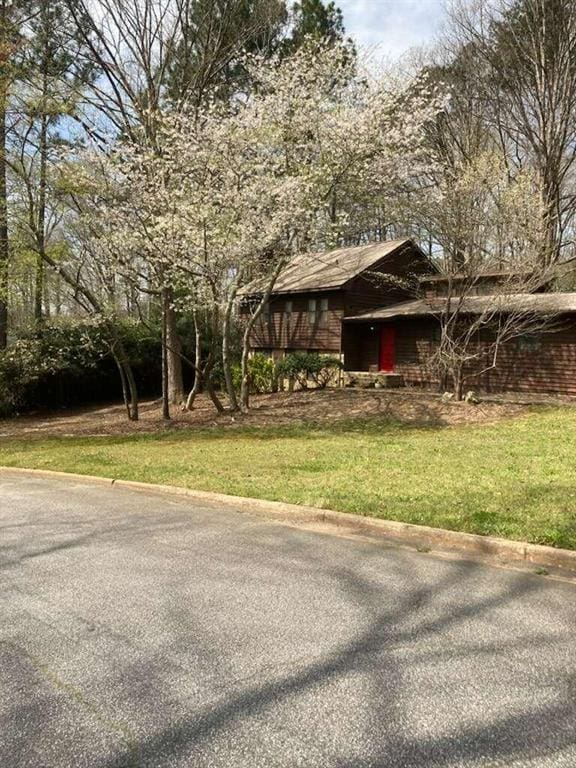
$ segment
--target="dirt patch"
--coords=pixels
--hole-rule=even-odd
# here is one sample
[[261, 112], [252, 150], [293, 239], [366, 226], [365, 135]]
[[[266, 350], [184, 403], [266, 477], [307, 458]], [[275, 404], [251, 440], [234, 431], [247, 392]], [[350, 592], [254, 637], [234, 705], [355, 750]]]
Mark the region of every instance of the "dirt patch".
[[[253, 397], [250, 414], [217, 414], [208, 398], [200, 397], [194, 410], [188, 413], [174, 407], [171, 421], [162, 420], [160, 404], [157, 400], [141, 403], [141, 414], [139, 422], [128, 422], [123, 405], [117, 404], [53, 413], [31, 414], [0, 422], [0, 437], [28, 437], [114, 435], [152, 433], [160, 431], [199, 428], [232, 429], [242, 426], [274, 426], [310, 423], [331, 423], [350, 420], [382, 417], [422, 426], [447, 426], [459, 424], [489, 423], [521, 415], [535, 407], [535, 400], [520, 396], [492, 399], [475, 406], [462, 403], [442, 402], [439, 395], [416, 390], [388, 391], [378, 390], [333, 389], [322, 391], [303, 391], [292, 394], [280, 393]], [[553, 401], [540, 399], [539, 404], [567, 404], [566, 400]]]

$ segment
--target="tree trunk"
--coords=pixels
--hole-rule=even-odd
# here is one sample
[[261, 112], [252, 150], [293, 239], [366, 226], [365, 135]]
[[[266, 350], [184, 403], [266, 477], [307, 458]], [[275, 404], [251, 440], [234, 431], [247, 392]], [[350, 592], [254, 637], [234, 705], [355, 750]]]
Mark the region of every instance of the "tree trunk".
[[193, 387], [189, 394], [184, 408], [189, 411], [193, 409], [194, 402], [201, 389], [203, 380], [202, 365], [202, 359], [201, 346], [202, 340], [200, 328], [197, 319], [196, 313], [193, 311], [195, 333], [194, 382]]
[[182, 362], [181, 354], [182, 347], [176, 324], [177, 317], [172, 305], [173, 299], [173, 293], [171, 288], [164, 288], [164, 295], [163, 312], [165, 313], [166, 331], [166, 344], [168, 383], [168, 395], [169, 403], [173, 405], [181, 405], [184, 401], [184, 392]]
[[196, 397], [200, 393], [202, 384], [202, 377], [201, 372], [197, 370], [195, 373], [195, 377], [194, 384], [188, 395], [185, 405], [185, 410], [189, 411], [193, 410]]
[[129, 388], [130, 400], [129, 419], [136, 422], [139, 418], [139, 402], [136, 382], [131, 365], [126, 356], [124, 369]]
[[250, 388], [250, 379], [248, 366], [249, 362], [249, 352], [250, 348], [249, 343], [249, 335], [245, 334], [244, 342], [242, 352], [241, 367], [242, 375], [240, 401], [242, 411], [246, 412], [249, 410]]
[[[7, 344], [8, 318], [8, 275], [9, 253], [8, 230], [7, 177], [6, 150], [6, 121], [7, 83], [0, 81], [0, 349], [6, 348]], [[6, 76], [0, 73], [0, 78]]]
[[129, 420], [131, 416], [130, 405], [129, 392], [128, 388], [126, 375], [123, 367], [118, 356], [113, 352], [113, 356], [118, 370], [121, 382], [123, 400], [127, 413]]
[[230, 408], [232, 412], [238, 411], [239, 407], [232, 375], [230, 353], [231, 341], [230, 337], [231, 331], [231, 321], [233, 305], [236, 297], [235, 290], [228, 300], [224, 317], [223, 328], [222, 351], [222, 356], [223, 370]]
[[249, 361], [250, 341], [252, 331], [265, 306], [269, 299], [277, 279], [287, 261], [280, 260], [270, 278], [265, 291], [255, 312], [247, 323], [243, 333], [243, 338], [241, 362], [241, 380], [240, 407], [243, 412], [249, 411], [250, 387], [250, 381], [248, 365]]
[[461, 402], [463, 398], [464, 378], [463, 373], [462, 366], [458, 366], [454, 371], [453, 377], [454, 387], [454, 396], [456, 401]]
[[545, 167], [540, 174], [541, 197], [542, 203], [542, 243], [541, 266], [545, 268], [557, 263], [560, 259], [561, 247], [561, 238], [558, 212], [561, 205], [560, 198], [560, 187], [554, 172], [558, 170]]
[[162, 418], [166, 420], [170, 420], [169, 372], [168, 335], [168, 310], [170, 302], [170, 297], [167, 289], [162, 289], [162, 338], [161, 342], [162, 364]]
[[139, 417], [139, 399], [136, 382], [134, 376], [131, 364], [122, 342], [118, 337], [114, 327], [110, 324], [110, 328], [113, 335], [112, 352], [119, 371], [123, 393], [123, 397], [129, 420], [134, 421], [138, 421]]
[[61, 314], [62, 310], [62, 292], [61, 279], [58, 274], [54, 282], [54, 313], [57, 317]]
[[214, 405], [218, 413], [221, 414], [225, 412], [225, 410], [220, 400], [213, 387], [210, 375], [205, 377], [205, 386], [206, 390]]
[[47, 119], [44, 114], [41, 119], [41, 124], [39, 145], [40, 163], [39, 195], [38, 202], [38, 216], [36, 237], [37, 241], [37, 254], [35, 288], [34, 315], [35, 323], [38, 329], [42, 324], [44, 317], [43, 309], [44, 291], [46, 240], [45, 222], [46, 218], [47, 159]]

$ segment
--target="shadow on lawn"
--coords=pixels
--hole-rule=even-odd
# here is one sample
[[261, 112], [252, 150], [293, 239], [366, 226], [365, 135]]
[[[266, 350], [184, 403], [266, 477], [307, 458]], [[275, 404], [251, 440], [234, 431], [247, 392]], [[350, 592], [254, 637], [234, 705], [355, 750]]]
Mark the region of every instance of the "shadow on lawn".
[[137, 433], [125, 435], [66, 436], [58, 435], [50, 437], [41, 434], [28, 437], [9, 437], [2, 447], [10, 451], [4, 459], [0, 450], [0, 465], [22, 467], [22, 461], [18, 461], [18, 452], [25, 456], [36, 449], [50, 451], [77, 447], [95, 449], [108, 446], [127, 446], [137, 444], [181, 445], [190, 442], [227, 443], [244, 437], [256, 442], [284, 441], [305, 439], [312, 440], [356, 434], [379, 437], [389, 434], [397, 435], [417, 431], [431, 431], [447, 429], [450, 425], [440, 421], [433, 423], [407, 422], [383, 415], [366, 418], [355, 418], [331, 422], [321, 420], [290, 424], [259, 426], [243, 423], [224, 429], [220, 426], [169, 430], [151, 433]]
[[[109, 439], [120, 442], [149, 439], [184, 439], [188, 437], [224, 437], [240, 432], [263, 438], [308, 428], [338, 433], [352, 429], [379, 430], [387, 424], [416, 429], [445, 427], [468, 423], [477, 424], [491, 422], [483, 404], [476, 407], [443, 403], [437, 398], [417, 393], [401, 397], [398, 391], [391, 394], [381, 390], [325, 390], [320, 392], [295, 393], [278, 401], [278, 396], [261, 396], [265, 400], [245, 414], [226, 411], [221, 415], [213, 414], [209, 418], [203, 411], [198, 421], [194, 421], [194, 412], [185, 414], [175, 410], [171, 421], [165, 422], [159, 416], [151, 421], [146, 418], [146, 408], [142, 421], [135, 423], [126, 422], [119, 413], [116, 421], [108, 421], [104, 418], [99, 419], [100, 411], [92, 409], [68, 414], [46, 414], [44, 418], [29, 416], [0, 421], [0, 431], [5, 439], [15, 444], [19, 441], [23, 443], [56, 440], [64, 442], [75, 440], [92, 442], [96, 439]], [[488, 412], [495, 408], [494, 404], [487, 404]], [[521, 412], [515, 412], [507, 416], [516, 416]]]

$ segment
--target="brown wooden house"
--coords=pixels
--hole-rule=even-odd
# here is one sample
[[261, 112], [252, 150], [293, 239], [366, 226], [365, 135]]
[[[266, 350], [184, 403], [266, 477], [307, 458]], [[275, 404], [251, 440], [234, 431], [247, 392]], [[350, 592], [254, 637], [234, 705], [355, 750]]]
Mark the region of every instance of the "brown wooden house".
[[[273, 294], [252, 335], [252, 349], [280, 359], [287, 353], [298, 350], [312, 351], [339, 356], [347, 372], [358, 373], [381, 372], [399, 374], [406, 384], [439, 386], [429, 361], [438, 339], [439, 324], [432, 299], [442, 301], [442, 278], [431, 261], [411, 240], [397, 240], [299, 257], [280, 275]], [[519, 391], [544, 392], [576, 396], [576, 293], [550, 293], [543, 287], [538, 293], [505, 297], [508, 302], [530, 302], [531, 310], [558, 315], [557, 331], [519, 338], [503, 346], [496, 368], [484, 374], [473, 386], [488, 391]], [[494, 273], [484, 275], [477, 282], [477, 296], [467, 296], [467, 312], [482, 312], [482, 302], [488, 301], [500, 275]], [[244, 312], [248, 311], [250, 295], [248, 290], [244, 296]], [[414, 301], [415, 283], [422, 298]]]
[[[278, 277], [272, 297], [253, 330], [252, 349], [270, 354], [277, 359], [292, 351], [312, 351], [344, 357], [349, 365], [361, 365], [355, 339], [349, 347], [346, 336], [345, 318], [405, 300], [410, 294], [402, 285], [436, 270], [425, 255], [411, 240], [397, 240], [300, 256]], [[241, 312], [249, 311], [250, 295], [255, 288], [244, 290]]]

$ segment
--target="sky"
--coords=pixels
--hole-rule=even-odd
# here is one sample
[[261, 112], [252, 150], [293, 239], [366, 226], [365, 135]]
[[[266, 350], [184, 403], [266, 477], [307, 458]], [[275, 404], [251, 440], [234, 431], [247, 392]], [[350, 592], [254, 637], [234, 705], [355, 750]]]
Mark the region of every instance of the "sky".
[[336, 0], [336, 5], [341, 8], [347, 34], [355, 40], [360, 47], [368, 47], [377, 46], [378, 54], [383, 58], [397, 59], [410, 48], [432, 42], [435, 34], [439, 31], [445, 16], [444, 9], [444, 0]]

